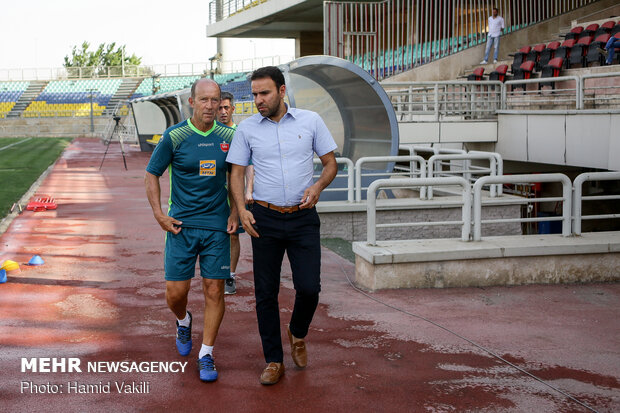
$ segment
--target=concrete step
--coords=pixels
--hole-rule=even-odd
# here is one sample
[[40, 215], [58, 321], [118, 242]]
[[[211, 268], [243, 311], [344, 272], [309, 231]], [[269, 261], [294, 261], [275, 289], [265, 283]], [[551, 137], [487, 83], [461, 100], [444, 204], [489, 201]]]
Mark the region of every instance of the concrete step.
[[20, 97], [12, 109], [7, 115], [8, 118], [17, 118], [21, 116], [21, 114], [34, 99], [36, 99], [47, 85], [50, 82], [46, 81], [31, 81], [28, 87]]

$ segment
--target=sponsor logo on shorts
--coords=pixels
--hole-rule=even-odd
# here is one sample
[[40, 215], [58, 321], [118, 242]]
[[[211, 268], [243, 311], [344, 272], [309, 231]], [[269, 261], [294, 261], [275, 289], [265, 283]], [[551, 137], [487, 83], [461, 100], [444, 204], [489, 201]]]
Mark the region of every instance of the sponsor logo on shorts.
[[223, 270], [227, 270], [230, 269], [230, 266], [221, 266], [222, 271]]
[[215, 176], [216, 174], [216, 161], [214, 160], [201, 160], [200, 163], [200, 176]]
[[228, 153], [229, 147], [230, 145], [228, 143], [224, 142], [222, 143], [220, 143], [221, 150], [226, 153], [227, 151]]

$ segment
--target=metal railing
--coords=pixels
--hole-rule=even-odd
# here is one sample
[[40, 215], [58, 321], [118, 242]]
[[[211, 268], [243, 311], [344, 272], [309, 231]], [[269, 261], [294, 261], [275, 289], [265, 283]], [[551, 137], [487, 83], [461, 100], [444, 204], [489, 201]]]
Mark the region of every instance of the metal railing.
[[[441, 174], [442, 176], [459, 174], [471, 184], [477, 180], [472, 176], [489, 173], [491, 177], [503, 174], [503, 162], [500, 154], [487, 152], [471, 152], [466, 154], [439, 154], [431, 156], [427, 162], [427, 176], [430, 178], [435, 177], [435, 174]], [[477, 166], [471, 165], [471, 160], [485, 160], [489, 161], [489, 168], [485, 168]], [[493, 199], [498, 193], [497, 185], [490, 185], [490, 195]], [[433, 199], [433, 186], [427, 187], [427, 199]], [[446, 164], [441, 161], [451, 161], [447, 164], [450, 168], [449, 172], [438, 168]], [[461, 165], [457, 165], [452, 161], [464, 161]], [[455, 169], [456, 166], [460, 166], [460, 169]]]
[[[81, 67], [31, 68], [9, 69], [0, 69], [0, 81], [49, 80], [76, 79], [138, 77], [150, 77], [154, 75], [167, 76], [192, 76], [209, 75], [211, 70], [211, 62], [195, 62], [193, 63], [172, 63], [168, 64], [109, 66]], [[250, 59], [233, 60], [220, 62], [221, 74], [248, 72], [263, 66], [272, 65], [276, 66], [294, 60], [293, 56], [280, 55], [276, 56], [258, 57]]]
[[[464, 178], [458, 177], [448, 177], [446, 178], [426, 178], [394, 179], [380, 179], [375, 181], [369, 186], [367, 196], [367, 242], [371, 245], [376, 245], [376, 232], [377, 228], [426, 226], [449, 225], [461, 225], [461, 241], [469, 241], [471, 228], [471, 186]], [[376, 224], [376, 192], [382, 188], [412, 188], [428, 185], [450, 185], [448, 186], [460, 185], [462, 189], [462, 219], [458, 221], [407, 222]]]
[[[369, 188], [363, 186], [362, 177], [395, 176], [408, 176], [412, 179], [415, 175], [424, 178], [426, 175], [426, 160], [420, 156], [414, 155], [410, 155], [406, 156], [391, 156], [369, 157], [363, 157], [358, 159], [355, 164], [355, 202], [361, 202], [362, 198], [362, 190]], [[362, 169], [364, 164], [375, 163], [385, 163], [387, 162], [410, 162], [410, 167], [409, 171], [403, 172], [398, 172], [394, 171], [388, 172], [369, 172], [363, 173]], [[416, 168], [416, 162], [419, 167]]]
[[324, 1], [324, 54], [343, 58], [359, 65], [378, 79], [382, 79], [486, 42], [488, 27], [487, 19], [492, 13], [492, 7], [498, 7], [500, 15], [504, 18], [506, 27], [503, 33], [508, 33], [576, 9], [597, 0], [563, 0], [549, 1], [527, 0], [462, 0], [450, 2], [438, 2], [430, 0], [389, 0], [374, 2]]
[[585, 74], [580, 77], [581, 100], [582, 98], [581, 108], [590, 109], [600, 108], [602, 105], [604, 108], [615, 107], [620, 107], [620, 82], [616, 79], [603, 84], [588, 86], [587, 85], [588, 80], [599, 79], [616, 78], [620, 78], [620, 73], [601, 73], [599, 74]]
[[573, 233], [576, 235], [581, 235], [582, 231], [582, 220], [590, 220], [603, 219], [620, 218], [620, 214], [606, 214], [588, 215], [584, 216], [582, 213], [582, 205], [583, 201], [595, 201], [616, 200], [620, 199], [620, 195], [606, 195], [584, 196], [582, 194], [582, 187], [584, 182], [593, 181], [616, 180], [620, 181], [620, 172], [600, 172], [596, 173], [585, 173], [578, 175], [573, 184]]
[[[473, 187], [473, 241], [481, 241], [481, 224], [494, 223], [523, 222], [562, 221], [562, 236], [567, 237], [571, 235], [571, 218], [572, 186], [570, 179], [565, 174], [555, 173], [549, 174], [512, 175], [494, 176], [486, 176], [477, 180]], [[557, 182], [561, 183], [563, 188], [562, 197], [528, 198], [526, 202], [562, 202], [562, 217], [513, 218], [491, 219], [482, 220], [482, 187], [489, 184], [518, 183], [537, 183], [539, 182]], [[515, 200], [514, 203], [523, 203], [519, 200]]]
[[[350, 159], [341, 157], [337, 157], [336, 160], [337, 164], [346, 166], [342, 171], [347, 173], [340, 173], [340, 167], [335, 178], [342, 177], [347, 177], [347, 187], [343, 188], [337, 187], [327, 187], [322, 191], [326, 192], [347, 191], [347, 202], [354, 202], [354, 170], [355, 168], [353, 163]], [[314, 165], [322, 165], [321, 159], [315, 158], [313, 161]], [[314, 174], [312, 178], [317, 178], [321, 175], [320, 174]], [[315, 171], [317, 170], [315, 167]]]
[[211, 0], [209, 3], [209, 24], [213, 24], [240, 12], [259, 5], [269, 0]]
[[[583, 109], [583, 102], [581, 93], [580, 80], [578, 76], [562, 76], [553, 78], [539, 78], [523, 80], [509, 80], [505, 82], [502, 88], [502, 109], [508, 110], [523, 109], [534, 107], [537, 109], [548, 109], [555, 110], [565, 107], [565, 109]], [[541, 85], [546, 85], [552, 82], [557, 86], [554, 90], [540, 90]], [[528, 85], [538, 85], [536, 89], [528, 89]], [[571, 82], [575, 85], [571, 88], [564, 84]]]
[[438, 82], [384, 82], [380, 85], [385, 89], [397, 113], [398, 120], [402, 122], [408, 122], [420, 120], [420, 116], [432, 115], [435, 121], [449, 117], [456, 117], [462, 119], [477, 119], [495, 117], [497, 110], [501, 108], [501, 97], [502, 83], [498, 81], [442, 81]]
[[[504, 83], [497, 81], [469, 81], [411, 82], [385, 82], [381, 83], [391, 100], [399, 122], [432, 121], [440, 121], [444, 122], [455, 121], [495, 119], [499, 110], [576, 110], [597, 108], [614, 109], [620, 108], [620, 71], [611, 73], [587, 74], [579, 76], [564, 76], [552, 78], [536, 78], [524, 80], [509, 80]], [[542, 88], [551, 84], [554, 83], [555, 89]], [[602, 84], [600, 79], [610, 79]], [[597, 79], [598, 84], [590, 84]]]

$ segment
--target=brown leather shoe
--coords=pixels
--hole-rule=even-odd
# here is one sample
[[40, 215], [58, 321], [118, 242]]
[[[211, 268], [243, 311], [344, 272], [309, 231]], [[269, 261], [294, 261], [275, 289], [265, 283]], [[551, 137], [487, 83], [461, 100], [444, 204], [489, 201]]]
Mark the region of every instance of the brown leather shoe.
[[285, 369], [284, 368], [284, 364], [280, 363], [270, 362], [267, 366], [263, 371], [260, 377], [260, 383], [264, 385], [269, 385], [276, 384], [284, 374]]
[[296, 366], [300, 368], [305, 368], [307, 365], [307, 353], [305, 343], [303, 340], [295, 343], [293, 341], [293, 336], [291, 332], [289, 327], [287, 327], [287, 330], [291, 346], [291, 352], [292, 358]]

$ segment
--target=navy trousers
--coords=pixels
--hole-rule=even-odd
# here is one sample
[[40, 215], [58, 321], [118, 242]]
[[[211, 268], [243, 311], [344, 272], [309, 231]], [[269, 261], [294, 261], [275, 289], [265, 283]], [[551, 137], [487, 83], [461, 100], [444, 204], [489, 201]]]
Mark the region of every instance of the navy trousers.
[[290, 262], [294, 287], [296, 292], [294, 306], [290, 321], [290, 330], [295, 337], [303, 338], [307, 335], [309, 327], [318, 304], [320, 288], [320, 221], [315, 208], [301, 210], [291, 213], [281, 213], [253, 203], [250, 209], [256, 221], [256, 228], [259, 233], [259, 238], [252, 237], [253, 263], [257, 317], [264, 355], [266, 362], [282, 362], [283, 358], [278, 297], [279, 292], [281, 268], [284, 254], [286, 252]]

